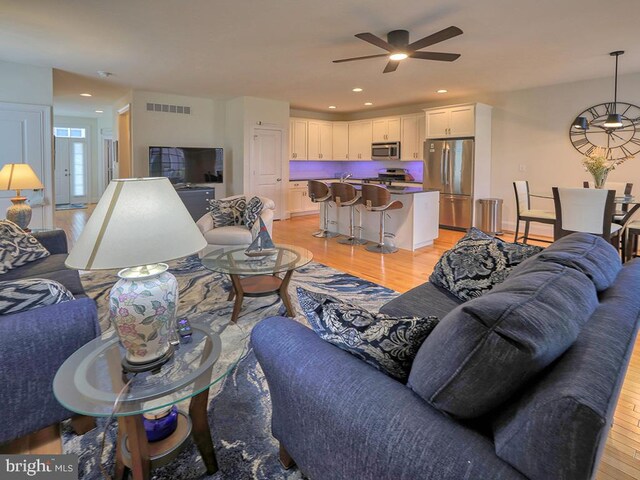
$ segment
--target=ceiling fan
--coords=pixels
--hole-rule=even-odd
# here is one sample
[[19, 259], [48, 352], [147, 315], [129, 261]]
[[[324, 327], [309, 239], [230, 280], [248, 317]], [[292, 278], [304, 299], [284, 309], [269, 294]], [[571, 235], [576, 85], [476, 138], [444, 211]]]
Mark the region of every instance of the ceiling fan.
[[388, 53], [343, 59], [333, 61], [333, 63], [338, 63], [382, 57], [388, 57], [389, 61], [384, 69], [383, 73], [388, 73], [393, 72], [397, 69], [400, 62], [407, 58], [414, 58], [427, 60], [446, 61], [453, 61], [460, 57], [460, 54], [433, 52], [423, 52], [419, 50], [444, 41], [462, 34], [463, 32], [459, 27], [452, 26], [409, 44], [409, 32], [406, 30], [394, 30], [388, 33], [386, 41], [371, 33], [361, 33], [354, 35], [358, 38], [386, 50]]

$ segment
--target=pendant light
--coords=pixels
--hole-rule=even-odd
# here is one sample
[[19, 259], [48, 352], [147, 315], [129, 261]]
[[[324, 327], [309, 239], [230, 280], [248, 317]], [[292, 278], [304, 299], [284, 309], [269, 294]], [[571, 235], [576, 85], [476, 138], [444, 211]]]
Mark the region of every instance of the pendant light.
[[[621, 115], [617, 113], [610, 113], [607, 117], [603, 125], [606, 128], [619, 128], [623, 126]], [[614, 97], [613, 108], [613, 112], [616, 112], [617, 102], [617, 94], [618, 72], [618, 57], [624, 53], [624, 51], [614, 51], [609, 54], [616, 57], [615, 76]]]
[[571, 126], [575, 129], [578, 130], [588, 130], [588, 122], [586, 117], [580, 116], [574, 120]]

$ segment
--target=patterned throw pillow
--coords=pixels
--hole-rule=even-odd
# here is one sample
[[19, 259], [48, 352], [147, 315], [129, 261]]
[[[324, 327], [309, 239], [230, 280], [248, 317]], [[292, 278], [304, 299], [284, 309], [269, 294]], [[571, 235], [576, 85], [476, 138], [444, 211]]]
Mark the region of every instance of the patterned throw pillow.
[[263, 209], [263, 204], [262, 200], [258, 197], [254, 195], [246, 204], [246, 208], [244, 212], [243, 222], [247, 227], [251, 229], [259, 217]]
[[357, 306], [342, 302], [331, 296], [309, 291], [298, 287], [297, 292], [300, 305], [313, 329], [322, 339], [354, 355], [379, 370], [400, 381], [406, 383], [413, 360], [420, 346], [439, 321], [437, 317], [393, 317], [381, 314], [373, 314]]
[[209, 205], [208, 209], [213, 219], [214, 227], [215, 228], [226, 226], [239, 225], [243, 225], [244, 214], [246, 207], [246, 197], [239, 197], [234, 199], [222, 200], [209, 200]]
[[50, 255], [49, 251], [36, 240], [32, 235], [25, 233], [22, 229], [12, 222], [8, 220], [0, 220], [0, 274], [6, 273], [9, 270]]
[[6, 281], [0, 282], [0, 315], [12, 314], [73, 300], [74, 296], [61, 284], [52, 280], [35, 278], [33, 279], [27, 279]]
[[445, 252], [436, 265], [429, 279], [430, 282], [447, 290], [461, 300], [466, 301], [482, 295], [504, 281], [514, 267], [530, 257], [542, 251], [542, 247], [517, 243], [510, 243], [486, 234], [473, 227], [452, 249]]

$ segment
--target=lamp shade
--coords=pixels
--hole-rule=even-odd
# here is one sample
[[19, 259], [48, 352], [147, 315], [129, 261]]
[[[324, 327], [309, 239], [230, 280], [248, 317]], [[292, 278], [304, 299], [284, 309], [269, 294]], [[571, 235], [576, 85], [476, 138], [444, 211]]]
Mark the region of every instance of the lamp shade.
[[613, 113], [608, 115], [603, 125], [604, 127], [611, 128], [619, 128], [623, 126], [621, 115], [616, 113]]
[[41, 182], [31, 167], [31, 166], [25, 163], [17, 163], [13, 164], [6, 164], [0, 171], [0, 190], [44, 189], [44, 187]]
[[168, 178], [135, 178], [114, 180], [108, 186], [87, 223], [81, 235], [65, 262], [66, 266], [77, 269], [91, 270], [123, 268], [153, 264], [186, 256], [202, 250], [207, 243]]
[[582, 130], [586, 130], [590, 127], [588, 127], [588, 122], [586, 118], [587, 117], [578, 116], [580, 117], [576, 117], [571, 126], [575, 129]]

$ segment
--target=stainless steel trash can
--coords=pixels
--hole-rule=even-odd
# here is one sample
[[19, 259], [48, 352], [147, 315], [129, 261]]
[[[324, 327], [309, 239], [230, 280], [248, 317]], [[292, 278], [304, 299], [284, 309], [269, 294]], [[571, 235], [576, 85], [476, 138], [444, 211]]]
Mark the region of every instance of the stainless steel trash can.
[[481, 208], [480, 226], [478, 227], [485, 233], [493, 235], [503, 235], [502, 226], [502, 215], [503, 199], [497, 198], [487, 198], [479, 200]]

